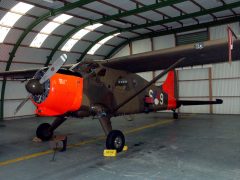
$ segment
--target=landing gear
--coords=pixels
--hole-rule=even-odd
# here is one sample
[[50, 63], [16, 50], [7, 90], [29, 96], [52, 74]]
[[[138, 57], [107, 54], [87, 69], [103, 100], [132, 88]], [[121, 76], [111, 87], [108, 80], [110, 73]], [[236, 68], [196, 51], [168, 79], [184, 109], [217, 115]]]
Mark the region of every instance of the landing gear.
[[48, 123], [43, 123], [39, 125], [36, 131], [36, 136], [42, 140], [43, 141], [47, 141], [51, 139], [53, 135], [53, 133], [52, 126]]
[[106, 136], [107, 136], [106, 141], [106, 147], [107, 149], [116, 150], [117, 152], [121, 152], [123, 150], [125, 143], [125, 138], [122, 132], [118, 130], [112, 130], [112, 126], [111, 124], [110, 117], [108, 116], [103, 116], [98, 118], [102, 127], [104, 131]]
[[173, 114], [173, 119], [178, 119], [178, 114], [174, 109]]
[[106, 141], [106, 148], [109, 149], [114, 149], [118, 152], [121, 152], [123, 150], [125, 143], [125, 138], [122, 132], [118, 130], [112, 130], [108, 135]]
[[67, 118], [64, 116], [59, 116], [61, 117], [57, 117], [51, 125], [48, 123], [43, 123], [39, 125], [36, 131], [36, 136], [43, 141], [47, 141], [51, 139], [53, 135], [54, 130], [62, 124]]

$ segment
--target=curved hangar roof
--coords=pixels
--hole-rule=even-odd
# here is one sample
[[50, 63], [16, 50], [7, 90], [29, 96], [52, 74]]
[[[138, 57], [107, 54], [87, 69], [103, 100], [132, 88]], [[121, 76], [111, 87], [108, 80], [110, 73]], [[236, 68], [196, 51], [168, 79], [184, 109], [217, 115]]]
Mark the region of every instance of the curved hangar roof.
[[[41, 65], [48, 65], [54, 57], [66, 51], [69, 56], [68, 63], [74, 63], [84, 58], [101, 59], [108, 57], [122, 45], [132, 40], [138, 39], [202, 28], [209, 26], [239, 21], [240, 9], [240, 2], [236, 0], [170, 0], [166, 1], [162, 0], [130, 0], [126, 1], [112, 0], [40, 0], [36, 1], [32, 0], [0, 0], [0, 38], [1, 54], [0, 63], [4, 65], [2, 70], [9, 70], [12, 63], [25, 62]], [[40, 57], [32, 63], [29, 56]]]

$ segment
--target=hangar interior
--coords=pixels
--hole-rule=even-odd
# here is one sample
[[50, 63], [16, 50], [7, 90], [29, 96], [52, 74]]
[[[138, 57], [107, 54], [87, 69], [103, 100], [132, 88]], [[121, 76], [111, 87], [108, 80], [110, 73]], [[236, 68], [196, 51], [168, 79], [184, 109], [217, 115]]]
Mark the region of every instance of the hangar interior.
[[[73, 64], [81, 61], [94, 60], [102, 60], [177, 47], [183, 45], [211, 40], [227, 38], [227, 27], [230, 27], [238, 37], [240, 33], [239, 19], [240, 15], [240, 2], [236, 0], [171, 0], [167, 1], [161, 0], [129, 0], [125, 1], [113, 0], [43, 0], [39, 1], [29, 0], [0, 0], [0, 71], [21, 70], [35, 68], [41, 68], [49, 65], [62, 54], [66, 53], [68, 57], [66, 64]], [[188, 165], [187, 161], [183, 160], [180, 168], [172, 173], [167, 170], [175, 163], [180, 163], [172, 159], [162, 168], [166, 170], [162, 177], [167, 179], [192, 179], [196, 175], [199, 180], [202, 172], [204, 179], [236, 179], [240, 178], [239, 162], [235, 161], [234, 157], [239, 160], [239, 144], [237, 140], [240, 136], [237, 130], [240, 111], [240, 60], [235, 60], [230, 64], [226, 58], [223, 62], [177, 68], [179, 98], [187, 100], [213, 100], [218, 98], [224, 100], [222, 105], [184, 106], [179, 108], [178, 112], [183, 113], [183, 119], [196, 114], [189, 126], [185, 120], [182, 124], [161, 127], [162, 133], [154, 126], [155, 131], [143, 130], [151, 140], [151, 132], [155, 136], [162, 136], [164, 154], [154, 154], [154, 155], [163, 161], [154, 162], [158, 165], [168, 160], [165, 145], [170, 147], [173, 156], [180, 157], [181, 150], [175, 152], [175, 146], [166, 140], [176, 131], [179, 136], [178, 147], [184, 146], [183, 151], [188, 151], [186, 147], [188, 143], [183, 137], [190, 137], [191, 149], [192, 156], [186, 156], [193, 163]], [[1, 157], [9, 150], [6, 157], [1, 158], [5, 178], [12, 174], [4, 163], [9, 159], [17, 158], [13, 151], [17, 141], [23, 141], [23, 145], [17, 156], [26, 156], [25, 149], [31, 146], [28, 142], [34, 133], [34, 122], [40, 123], [34, 116], [35, 107], [29, 100], [15, 116], [14, 111], [21, 101], [29, 95], [25, 89], [25, 81], [0, 78], [0, 84], [1, 92], [0, 119], [6, 126], [1, 133], [6, 133], [1, 141], [3, 148]], [[68, 156], [78, 156], [71, 151], [86, 155], [86, 151], [90, 151], [98, 161], [97, 165], [90, 164], [86, 170], [92, 173], [91, 177], [86, 174], [77, 177], [97, 179], [99, 174], [101, 178], [111, 178], [115, 175], [117, 179], [126, 178], [153, 179], [161, 177], [158, 173], [161, 168], [150, 171], [154, 176], [147, 174], [141, 175], [142, 168], [151, 169], [149, 164], [146, 168], [141, 162], [139, 151], [129, 150], [133, 155], [129, 157], [133, 166], [135, 162], [141, 164], [135, 173], [128, 173], [122, 176], [120, 170], [124, 170], [124, 166], [128, 167], [121, 159], [122, 155], [116, 159], [125, 165], [120, 165], [116, 162], [110, 162], [115, 167], [121, 169], [110, 174], [109, 160], [98, 158], [98, 154], [102, 146], [89, 145], [81, 150], [72, 149]], [[207, 148], [204, 153], [214, 154], [214, 148], [224, 149], [224, 158], [213, 157], [213, 163], [210, 157], [208, 162], [202, 162], [199, 157], [194, 163], [193, 156], [206, 157], [200, 153], [193, 154], [196, 147], [196, 139], [201, 139], [201, 132], [205, 134], [206, 141], [199, 143], [206, 147], [212, 143], [217, 146]], [[91, 127], [88, 133], [84, 128], [84, 122], [80, 122], [82, 128], [73, 130], [74, 134], [80, 129], [86, 138], [101, 134], [94, 126], [87, 123], [87, 127]], [[138, 74], [149, 81], [163, 71], [139, 72]], [[148, 158], [147, 153], [150, 148], [158, 148], [153, 144], [143, 146], [142, 156], [146, 164]], [[28, 176], [20, 171], [17, 164], [12, 168], [21, 176], [27, 179], [37, 178], [33, 175]], [[31, 126], [33, 131], [23, 125], [22, 131], [26, 131], [25, 135], [14, 131], [22, 123]], [[41, 166], [39, 179], [49, 176], [51, 180], [61, 175], [51, 176], [43, 173], [45, 169]], [[114, 119], [114, 124], [118, 125], [124, 129], [128, 129], [128, 121], [124, 119], [122, 124]], [[145, 136], [138, 132], [130, 137], [129, 144], [135, 147], [139, 146], [134, 142], [134, 136]], [[76, 120], [71, 123], [66, 123], [61, 130], [66, 133], [65, 129], [70, 129], [71, 125], [76, 126]], [[212, 170], [203, 169], [204, 166], [210, 167], [219, 163], [227, 163]], [[23, 162], [19, 163], [23, 169], [31, 167], [36, 162], [32, 160], [25, 167]], [[35, 145], [28, 152], [29, 154], [38, 152], [40, 145]], [[146, 125], [143, 119], [148, 117], [136, 115], [139, 119], [139, 125]], [[200, 128], [197, 135], [192, 139], [190, 132], [194, 133], [192, 128]], [[61, 159], [58, 161], [66, 161], [67, 167], [78, 163]], [[73, 135], [71, 143], [76, 143], [80, 135]], [[138, 121], [134, 120], [129, 126], [138, 128]], [[213, 133], [209, 133], [211, 125], [219, 127]], [[156, 115], [157, 119], [166, 118], [167, 114]], [[43, 151], [49, 147], [46, 143], [39, 149]], [[155, 85], [160, 85], [167, 77], [163, 77]], [[154, 115], [150, 115], [150, 122], [155, 123]], [[94, 160], [81, 158], [80, 163]], [[37, 163], [42, 163], [50, 156], [47, 152], [47, 158], [41, 160]], [[188, 177], [181, 173], [184, 171], [190, 172]], [[231, 126], [223, 120], [229, 120], [233, 125]], [[196, 163], [200, 165], [193, 168], [189, 167]], [[139, 142], [140, 146], [143, 141], [149, 141], [142, 138]], [[52, 170], [54, 174], [63, 167], [59, 167], [56, 171]], [[67, 176], [72, 173], [68, 171], [63, 177]], [[185, 130], [190, 130], [188, 134], [184, 134]], [[220, 170], [221, 177], [216, 174]], [[98, 153], [93, 150], [90, 148], [96, 148]], [[78, 170], [85, 167], [77, 166]], [[221, 151], [216, 154], [222, 156]], [[50, 164], [47, 168], [54, 168]], [[93, 172], [94, 167], [99, 169]], [[218, 147], [217, 142], [223, 146]], [[222, 133], [219, 137], [215, 134]], [[211, 123], [207, 122], [209, 117]], [[15, 134], [10, 136], [9, 132]], [[70, 178], [74, 180], [73, 174]], [[222, 127], [218, 123], [218, 118]], [[223, 143], [218, 138], [223, 139]], [[149, 158], [153, 160], [153, 155]]]
[[[229, 1], [174, 1], [164, 2], [152, 0], [153, 1], [98, 1], [94, 2], [90, 1], [84, 1], [77, 5], [78, 1], [53, 1], [53, 3], [42, 1], [18, 1], [10, 0], [8, 1], [1, 1], [1, 33], [2, 39], [0, 52], [1, 52], [0, 71], [11, 70], [17, 70], [42, 67], [58, 57], [65, 52], [68, 56], [67, 64], [73, 64], [82, 59], [103, 59], [174, 47], [183, 44], [192, 43], [202, 41], [219, 39], [227, 37], [226, 28], [229, 24], [235, 33], [239, 34], [239, 29], [238, 14], [240, 10], [238, 2], [233, 0]], [[196, 98], [200, 99], [219, 98], [224, 98], [224, 103], [222, 106], [210, 108], [206, 106], [181, 108], [181, 112], [198, 113], [231, 114], [240, 114], [239, 103], [240, 103], [239, 90], [239, 60], [230, 65], [226, 63], [208, 65], [204, 67], [195, 68], [191, 67], [179, 70], [179, 95], [183, 98]], [[12, 118], [14, 110], [21, 100], [27, 96], [25, 89], [25, 84], [17, 80], [8, 81], [3, 83], [1, 79], [1, 116], [5, 118]], [[28, 102], [16, 116], [34, 115], [34, 107], [31, 102]], [[149, 81], [156, 72], [142, 73]], [[68, 5], [68, 3], [76, 3], [77, 9], [73, 6]], [[97, 44], [95, 52], [90, 50]], [[91, 27], [92, 22], [96, 22], [97, 25]], [[100, 42], [105, 39], [106, 43]], [[14, 21], [8, 19], [12, 17]]]

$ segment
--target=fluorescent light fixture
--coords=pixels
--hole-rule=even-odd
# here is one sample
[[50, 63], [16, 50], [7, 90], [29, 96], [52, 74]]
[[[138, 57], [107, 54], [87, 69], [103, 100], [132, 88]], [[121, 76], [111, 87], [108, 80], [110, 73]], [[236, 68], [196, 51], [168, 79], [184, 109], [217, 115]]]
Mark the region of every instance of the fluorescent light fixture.
[[10, 9], [10, 12], [7, 12], [4, 16], [0, 21], [0, 35], [1, 33], [0, 39], [0, 43], [2, 43], [5, 39], [7, 35], [16, 22], [28, 11], [35, 6], [26, 3], [20, 2], [14, 6], [14, 7]]
[[62, 14], [60, 15], [53, 19], [53, 20], [43, 27], [43, 28], [36, 36], [32, 42], [31, 41], [30, 47], [33, 47], [40, 48], [48, 36], [59, 26], [69, 19], [73, 17], [73, 16], [68, 15], [64, 14]]
[[103, 24], [98, 23], [96, 24], [95, 24], [88, 26], [83, 29], [80, 30], [76, 33], [65, 43], [61, 49], [63, 51], [67, 51], [69, 52], [78, 41], [82, 39], [85, 35], [93, 31], [97, 28], [103, 25]]
[[91, 55], [95, 54], [95, 53], [101, 46], [114, 37], [120, 34], [121, 33], [116, 33], [116, 34], [109, 36], [103, 39], [93, 46], [93, 47], [86, 53]]

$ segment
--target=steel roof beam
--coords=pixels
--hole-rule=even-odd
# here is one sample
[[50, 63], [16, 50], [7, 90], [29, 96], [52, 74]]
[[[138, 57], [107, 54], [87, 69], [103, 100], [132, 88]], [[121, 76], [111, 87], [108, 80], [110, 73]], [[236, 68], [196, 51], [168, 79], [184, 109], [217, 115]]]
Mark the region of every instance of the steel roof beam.
[[78, 60], [79, 61], [81, 61], [90, 49], [97, 43], [106, 37], [117, 33], [126, 32], [130, 30], [133, 30], [157, 25], [162, 24], [173, 22], [189, 18], [197, 17], [199, 16], [206, 15], [206, 14], [218, 12], [233, 8], [234, 7], [238, 7], [240, 6], [240, 2], [237, 2], [222, 6], [221, 6], [214, 8], [204, 10], [200, 11], [194, 13], [186, 14], [168, 19], [165, 19], [158, 21], [153, 22], [140, 25], [137, 25], [133, 27], [121, 29], [114, 31], [111, 32], [99, 38], [95, 41], [86, 49]]
[[120, 44], [109, 53], [105, 58], [106, 59], [110, 58], [115, 52], [125, 45], [131, 42], [138, 40], [155, 37], [166, 35], [173, 34], [190, 31], [199, 29], [204, 28], [208, 28], [214, 26], [231, 23], [235, 22], [239, 22], [240, 20], [240, 16], [235, 16], [237, 17], [234, 17], [218, 20], [213, 21], [205, 23], [194, 25], [184, 27], [180, 28], [178, 28], [170, 30], [153, 33], [150, 33], [144, 34], [140, 37], [138, 37], [132, 38], [128, 40], [123, 42]]
[[[100, 19], [96, 20], [91, 20], [87, 22], [68, 32], [56, 45], [53, 49], [53, 50], [47, 58], [45, 65], [46, 66], [49, 64], [52, 58], [55, 53], [64, 42], [81, 29], [82, 29], [92, 24], [97, 23], [101, 23], [116, 19], [117, 19], [128, 16], [143, 12], [159, 8], [168, 6], [173, 4], [183, 2], [187, 0], [167, 0], [169, 1], [161, 2], [157, 2], [154, 4], [137, 8], [129, 11], [121, 12], [114, 15], [108, 16], [106, 16]], [[128, 30], [129, 31], [132, 29]]]

